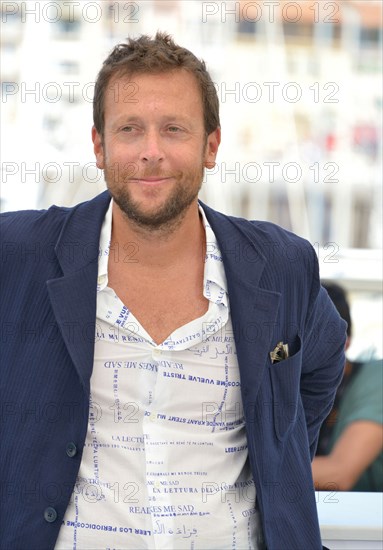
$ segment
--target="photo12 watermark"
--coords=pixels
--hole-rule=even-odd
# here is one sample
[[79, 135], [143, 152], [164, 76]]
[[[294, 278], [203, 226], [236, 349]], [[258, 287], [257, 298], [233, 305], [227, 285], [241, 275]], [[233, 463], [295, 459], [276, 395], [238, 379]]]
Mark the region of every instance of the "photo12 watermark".
[[21, 23], [33, 22], [37, 23], [46, 22], [52, 24], [62, 22], [69, 23], [73, 23], [80, 20], [86, 23], [97, 23], [105, 17], [115, 23], [139, 23], [139, 18], [140, 6], [139, 2], [87, 2], [65, 1], [61, 2], [49, 1], [26, 1], [22, 2], [1, 2], [1, 13], [2, 23], [6, 23], [11, 20], [17, 17]]
[[302, 21], [304, 14], [310, 14], [313, 23], [323, 23], [336, 24], [340, 22], [339, 15], [340, 7], [338, 2], [317, 1], [313, 2], [306, 0], [303, 7], [301, 2], [271, 1], [266, 0], [261, 2], [242, 2], [236, 1], [206, 2], [202, 2], [201, 7], [201, 19], [202, 23], [208, 23], [210, 19], [218, 17], [221, 23], [233, 22], [238, 23], [242, 21], [256, 23], [262, 21], [270, 23], [274, 23], [279, 20], [287, 23], [297, 23]]
[[[299, 102], [331, 104], [339, 103], [341, 87], [336, 81], [320, 82], [316, 81], [303, 85], [295, 81], [272, 81], [256, 82], [223, 81], [214, 82], [208, 90], [208, 94], [217, 94], [221, 104], [230, 103], [243, 103], [254, 104], [258, 103], [279, 104], [283, 102], [290, 104], [295, 104]], [[37, 81], [23, 81], [19, 83], [9, 81], [2, 84], [1, 102], [5, 103], [16, 101], [23, 104], [32, 103], [38, 104], [43, 103], [53, 104], [61, 102], [72, 104], [81, 100], [86, 103], [93, 103], [95, 82], [66, 81], [62, 82], [52, 81], [45, 82]], [[139, 89], [138, 85], [135, 81], [117, 82], [111, 84], [110, 88], [115, 102], [131, 103], [136, 104], [139, 100], [137, 96]]]
[[261, 163], [250, 161], [242, 164], [238, 161], [228, 162], [224, 161], [220, 163], [216, 163], [214, 167], [205, 172], [203, 183], [207, 183], [214, 175], [215, 178], [219, 177], [220, 183], [233, 182], [237, 183], [254, 184], [259, 182], [272, 184], [277, 182], [296, 183], [305, 181], [310, 181], [311, 183], [336, 184], [340, 181], [338, 176], [340, 168], [336, 162], [327, 162], [323, 163], [315, 162], [312, 164], [293, 161], [288, 162], [270, 161], [265, 161]]

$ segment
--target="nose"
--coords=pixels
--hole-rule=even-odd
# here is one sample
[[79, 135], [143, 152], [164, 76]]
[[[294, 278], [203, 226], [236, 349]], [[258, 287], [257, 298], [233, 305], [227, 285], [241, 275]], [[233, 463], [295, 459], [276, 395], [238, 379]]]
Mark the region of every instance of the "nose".
[[156, 130], [147, 131], [144, 137], [142, 150], [141, 153], [141, 160], [147, 163], [160, 162], [164, 157], [164, 152], [162, 148], [161, 141], [161, 137]]

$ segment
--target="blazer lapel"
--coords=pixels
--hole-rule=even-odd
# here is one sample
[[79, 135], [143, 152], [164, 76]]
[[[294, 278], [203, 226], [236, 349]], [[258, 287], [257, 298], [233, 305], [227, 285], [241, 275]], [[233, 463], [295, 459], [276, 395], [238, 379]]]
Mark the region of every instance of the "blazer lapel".
[[90, 379], [93, 367], [95, 335], [97, 286], [99, 240], [102, 223], [109, 205], [110, 197], [107, 191], [91, 201], [79, 205], [71, 211], [55, 247], [55, 251], [63, 273], [62, 277], [47, 281], [48, 292], [56, 319], [63, 338], [71, 358], [76, 368], [85, 391], [89, 395]]
[[208, 220], [216, 236], [222, 254], [228, 286], [231, 315], [241, 377], [242, 393], [244, 401], [248, 399], [254, 400], [258, 392], [268, 360], [269, 353], [275, 345], [272, 341], [273, 328], [276, 321], [281, 297], [280, 293], [266, 290], [259, 287], [259, 282], [267, 261], [261, 250], [261, 243], [255, 243], [255, 231], [246, 231], [246, 226], [234, 218], [228, 218], [203, 205]]

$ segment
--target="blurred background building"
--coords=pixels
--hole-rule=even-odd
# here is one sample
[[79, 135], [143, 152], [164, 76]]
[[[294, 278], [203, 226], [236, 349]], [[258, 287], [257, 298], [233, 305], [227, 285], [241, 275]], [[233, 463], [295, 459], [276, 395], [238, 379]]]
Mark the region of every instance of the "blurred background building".
[[105, 187], [102, 174], [95, 167], [91, 141], [93, 83], [103, 60], [115, 44], [130, 36], [164, 30], [207, 62], [221, 101], [222, 144], [216, 168], [206, 172], [201, 198], [225, 213], [275, 222], [309, 239], [318, 252], [322, 277], [336, 280], [349, 289], [356, 329], [354, 355], [381, 356], [382, 262], [382, 2], [378, 0], [296, 1], [246, 1], [206, 2], [198, 0], [92, 1], [1, 2], [1, 59], [1, 210], [45, 208], [52, 204], [71, 205], [95, 195]]

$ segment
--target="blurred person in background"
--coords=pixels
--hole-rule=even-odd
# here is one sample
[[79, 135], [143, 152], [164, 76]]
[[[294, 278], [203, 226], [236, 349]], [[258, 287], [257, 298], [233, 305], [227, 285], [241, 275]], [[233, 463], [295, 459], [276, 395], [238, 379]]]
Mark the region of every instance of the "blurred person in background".
[[[316, 488], [320, 490], [330, 490], [378, 492], [383, 491], [383, 361], [376, 360], [365, 363], [351, 362], [346, 359], [343, 379], [337, 391], [333, 409], [321, 428], [316, 456], [313, 462], [313, 477]], [[349, 347], [352, 334], [352, 323], [349, 304], [344, 289], [336, 284], [323, 284], [342, 318], [348, 323], [346, 349]]]

